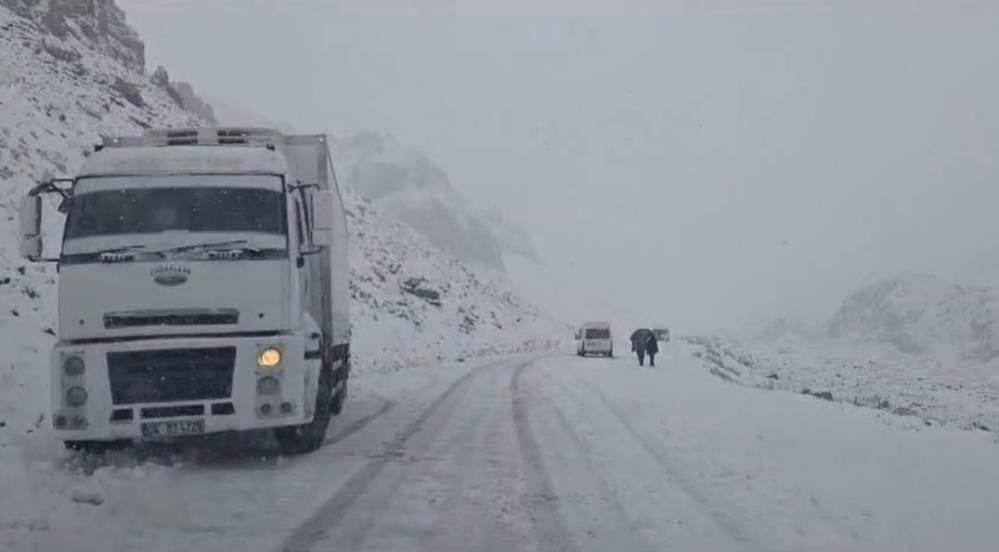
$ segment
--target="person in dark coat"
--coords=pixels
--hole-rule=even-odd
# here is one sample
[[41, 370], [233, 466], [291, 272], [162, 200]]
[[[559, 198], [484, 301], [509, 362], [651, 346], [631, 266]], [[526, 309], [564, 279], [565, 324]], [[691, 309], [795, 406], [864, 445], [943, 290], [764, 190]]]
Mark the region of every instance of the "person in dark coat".
[[637, 354], [640, 366], [644, 366], [644, 359], [647, 354], [650, 360], [650, 366], [655, 366], [654, 361], [655, 356], [658, 352], [658, 343], [655, 334], [649, 329], [642, 328], [635, 331], [631, 334], [632, 351]]
[[655, 367], [655, 355], [659, 352], [658, 341], [654, 333], [650, 332], [647, 337], [645, 345], [646, 347], [646, 352], [649, 358], [650, 366]]

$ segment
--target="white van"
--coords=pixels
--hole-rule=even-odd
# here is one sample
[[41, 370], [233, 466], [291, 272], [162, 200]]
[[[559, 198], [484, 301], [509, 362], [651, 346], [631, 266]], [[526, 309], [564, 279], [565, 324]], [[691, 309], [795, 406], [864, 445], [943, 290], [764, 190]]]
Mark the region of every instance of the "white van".
[[582, 325], [576, 334], [577, 348], [577, 352], [578, 356], [597, 355], [609, 357], [613, 357], [613, 343], [611, 329], [611, 325], [606, 322], [591, 322]]

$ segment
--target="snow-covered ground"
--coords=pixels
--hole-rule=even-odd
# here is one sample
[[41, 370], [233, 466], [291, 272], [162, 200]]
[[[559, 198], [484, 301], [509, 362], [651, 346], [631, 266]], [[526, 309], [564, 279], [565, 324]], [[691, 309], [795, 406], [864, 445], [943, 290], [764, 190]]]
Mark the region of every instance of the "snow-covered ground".
[[365, 374], [344, 416], [332, 426], [327, 444], [316, 454], [293, 458], [276, 457], [263, 446], [247, 458], [221, 452], [214, 446], [190, 447], [176, 453], [155, 450], [117, 455], [101, 464], [71, 456], [52, 458], [51, 443], [38, 442], [30, 448], [30, 492], [5, 503], [0, 549], [8, 550], [340, 550], [810, 550], [992, 551], [999, 536], [993, 513], [999, 505], [999, 449], [985, 433], [927, 426], [915, 431], [883, 422], [886, 414], [791, 393], [733, 385], [704, 371], [691, 344], [671, 343], [656, 369], [639, 368], [632, 359], [586, 359], [548, 353], [440, 365], [434, 369]]
[[749, 339], [715, 338], [693, 338], [704, 349], [701, 354], [706, 367], [715, 374], [751, 386], [791, 390], [907, 416], [911, 425], [946, 424], [970, 430], [999, 431], [999, 307], [999, 295], [993, 287], [952, 282], [926, 273], [905, 272], [871, 277], [845, 298], [837, 312], [823, 322], [779, 319]]
[[691, 340], [703, 349], [699, 353], [706, 369], [718, 376], [755, 387], [821, 394], [828, 399], [903, 415], [906, 425], [917, 426], [947, 424], [958, 428], [991, 431], [999, 430], [999, 374], [992, 365], [971, 363], [950, 362], [930, 357], [904, 354], [889, 345], [860, 344], [850, 341], [787, 339], [776, 342], [744, 342], [714, 338], [695, 337]]

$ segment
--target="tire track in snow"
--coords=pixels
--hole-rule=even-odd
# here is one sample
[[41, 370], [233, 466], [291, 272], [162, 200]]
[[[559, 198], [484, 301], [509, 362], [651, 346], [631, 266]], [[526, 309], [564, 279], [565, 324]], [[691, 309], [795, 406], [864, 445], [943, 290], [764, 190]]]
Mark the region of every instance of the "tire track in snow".
[[530, 427], [528, 416], [528, 406], [529, 398], [522, 388], [521, 381], [524, 370], [534, 362], [529, 362], [517, 366], [514, 370], [509, 385], [512, 397], [512, 410], [518, 446], [524, 458], [529, 496], [535, 497], [532, 501], [525, 497], [525, 506], [532, 515], [532, 531], [540, 551], [578, 552], [580, 550], [559, 514], [556, 505], [556, 497], [551, 479], [544, 466], [539, 445], [535, 436]]
[[433, 446], [433, 456], [438, 457], [443, 449], [451, 461], [430, 468], [438, 473], [421, 474], [439, 484], [444, 492], [433, 502], [434, 520], [422, 528], [420, 538], [408, 550], [432, 550], [436, 552], [454, 552], [472, 550], [487, 552], [500, 552], [523, 549], [523, 543], [530, 542], [529, 524], [515, 507], [521, 505], [522, 492], [512, 482], [522, 483], [522, 462], [515, 447], [509, 446], [515, 441], [515, 430], [510, 412], [510, 394], [507, 374], [497, 368], [475, 382], [477, 392], [464, 402], [468, 404], [454, 414], [461, 418], [453, 420], [457, 431], [448, 433], [445, 447]]
[[595, 394], [613, 416], [636, 441], [646, 453], [658, 463], [669, 478], [685, 495], [702, 508], [712, 522], [728, 536], [738, 542], [747, 545], [752, 542], [745, 529], [724, 512], [720, 511], [704, 493], [699, 490], [691, 480], [674, 467], [668, 456], [640, 433], [628, 418], [600, 389], [589, 382], [579, 380]]
[[379, 397], [373, 397], [383, 403], [376, 411], [372, 413], [357, 419], [335, 432], [331, 436], [327, 436], [323, 443], [323, 447], [332, 445], [361, 430], [376, 419], [385, 414], [395, 407], [397, 403], [393, 401]]
[[[613, 527], [627, 528], [633, 526], [618, 489], [612, 480], [601, 476], [602, 469], [594, 457], [596, 451], [592, 443], [580, 433], [577, 426], [562, 408], [557, 400], [549, 400], [544, 402], [551, 412], [558, 428], [567, 438], [576, 453], [572, 457], [583, 464], [591, 476], [589, 482], [598, 490], [598, 495], [609, 503], [616, 523]], [[624, 549], [630, 552], [647, 551], [651, 552], [659, 549], [633, 532], [629, 531], [627, 545]], [[546, 371], [538, 371], [547, 384], [546, 387], [563, 396], [569, 398], [562, 387], [552, 380]], [[615, 545], [620, 548], [621, 543]]]
[[[278, 550], [282, 552], [297, 552], [310, 550], [313, 545], [327, 538], [332, 531], [348, 512], [351, 505], [364, 494], [369, 486], [382, 472], [389, 463], [403, 455], [408, 441], [423, 429], [426, 424], [442, 407], [451, 398], [475, 376], [503, 362], [495, 362], [478, 367], [466, 373], [453, 382], [439, 395], [391, 441], [387, 443], [383, 451], [355, 472], [312, 516], [292, 530], [290, 535]], [[359, 546], [367, 527], [359, 531], [352, 531], [348, 542], [338, 541], [338, 549], [354, 549]], [[357, 431], [365, 426], [367, 422], [353, 431]]]

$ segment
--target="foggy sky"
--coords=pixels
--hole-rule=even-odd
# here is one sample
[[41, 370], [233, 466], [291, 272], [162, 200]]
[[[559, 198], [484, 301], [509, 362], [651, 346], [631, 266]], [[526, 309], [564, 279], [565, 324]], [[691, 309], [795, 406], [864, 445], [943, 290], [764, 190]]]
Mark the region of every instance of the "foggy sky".
[[159, 63], [209, 97], [231, 99], [298, 128], [339, 134], [364, 129], [384, 130], [425, 151], [447, 171], [457, 188], [480, 204], [497, 207], [528, 225], [550, 264], [570, 268], [576, 278], [657, 319], [688, 327], [730, 326], [755, 317], [789, 312], [826, 313], [866, 274], [916, 266], [997, 243], [999, 113], [999, 5], [970, 2], [486, 2], [334, 2], [323, 0], [118, 0], [146, 42], [151, 69]]

